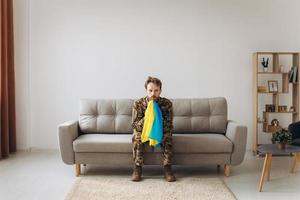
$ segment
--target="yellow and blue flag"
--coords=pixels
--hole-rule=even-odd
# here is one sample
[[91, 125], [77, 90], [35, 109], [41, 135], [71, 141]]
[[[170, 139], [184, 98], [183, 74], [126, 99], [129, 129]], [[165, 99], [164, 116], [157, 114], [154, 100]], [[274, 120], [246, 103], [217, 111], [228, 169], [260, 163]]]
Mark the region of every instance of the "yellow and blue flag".
[[162, 142], [163, 132], [163, 119], [161, 111], [159, 106], [157, 102], [152, 100], [148, 102], [148, 104], [147, 108], [145, 112], [145, 116], [143, 129], [141, 137], [142, 141], [142, 143], [149, 141], [149, 145], [152, 146], [156, 146], [154, 147], [160, 146], [161, 142]]

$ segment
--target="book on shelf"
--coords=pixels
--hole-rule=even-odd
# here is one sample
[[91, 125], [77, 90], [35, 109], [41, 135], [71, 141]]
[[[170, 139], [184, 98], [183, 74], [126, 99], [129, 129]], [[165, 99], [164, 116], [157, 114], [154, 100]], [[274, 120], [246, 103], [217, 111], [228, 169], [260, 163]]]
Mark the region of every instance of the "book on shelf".
[[289, 72], [289, 81], [290, 83], [294, 83], [298, 81], [298, 70], [297, 66], [293, 66]]
[[293, 73], [294, 71], [293, 78], [293, 83], [297, 82], [298, 76], [297, 77], [298, 71], [297, 73], [297, 68], [295, 65], [294, 68]]

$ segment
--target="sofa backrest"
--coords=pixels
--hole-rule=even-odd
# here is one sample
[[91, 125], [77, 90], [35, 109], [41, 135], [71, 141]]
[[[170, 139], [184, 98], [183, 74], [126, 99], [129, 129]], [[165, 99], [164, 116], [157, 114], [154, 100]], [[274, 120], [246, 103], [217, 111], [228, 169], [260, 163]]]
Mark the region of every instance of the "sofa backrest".
[[[216, 133], [225, 133], [227, 124], [227, 103], [225, 98], [221, 97], [214, 98], [208, 98], [202, 99], [198, 98], [188, 99], [170, 99], [173, 104], [173, 124], [174, 126], [173, 133], [207, 133], [211, 132]], [[80, 99], [80, 109], [79, 126], [82, 133], [127, 133], [132, 134], [132, 129], [131, 125], [132, 121], [132, 107], [135, 100], [131, 99]]]
[[173, 124], [174, 128], [173, 133], [207, 133], [211, 132], [216, 133], [225, 133], [227, 125], [227, 103], [225, 98], [221, 97], [215, 97], [217, 98], [194, 99], [172, 99], [173, 107]]

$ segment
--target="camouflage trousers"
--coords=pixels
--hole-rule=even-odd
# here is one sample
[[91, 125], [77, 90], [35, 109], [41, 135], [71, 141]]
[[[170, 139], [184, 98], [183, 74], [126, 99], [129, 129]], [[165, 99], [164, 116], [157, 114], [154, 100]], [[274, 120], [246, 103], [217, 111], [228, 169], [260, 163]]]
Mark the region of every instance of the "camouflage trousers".
[[[149, 145], [149, 143], [148, 142], [142, 143], [141, 138], [141, 132], [134, 131], [132, 139], [133, 149], [132, 147], [133, 153], [133, 160], [136, 166], [141, 166], [144, 164], [143, 157], [143, 146], [145, 145]], [[173, 149], [172, 142], [172, 134], [170, 133], [164, 133], [162, 142], [161, 146], [163, 161], [163, 165], [171, 165], [172, 163], [173, 154], [172, 147]]]

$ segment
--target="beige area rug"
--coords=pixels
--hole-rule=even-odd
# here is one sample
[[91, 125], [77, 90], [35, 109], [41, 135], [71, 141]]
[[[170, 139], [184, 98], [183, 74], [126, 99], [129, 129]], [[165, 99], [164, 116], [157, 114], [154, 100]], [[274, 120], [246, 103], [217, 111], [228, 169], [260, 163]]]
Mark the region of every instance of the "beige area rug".
[[140, 182], [134, 182], [130, 181], [130, 177], [103, 177], [96, 176], [92, 177], [78, 177], [71, 190], [68, 194], [65, 200], [103, 200], [101, 199], [110, 200], [108, 199], [136, 200], [140, 199], [147, 200], [168, 200], [181, 199], [194, 200], [192, 199], [211, 200], [219, 199], [226, 200], [232, 200], [236, 199], [232, 192], [230, 191], [222, 180], [218, 178], [201, 178], [193, 177], [181, 178], [176, 181], [171, 183], [167, 182], [162, 178], [157, 179], [144, 179]]

